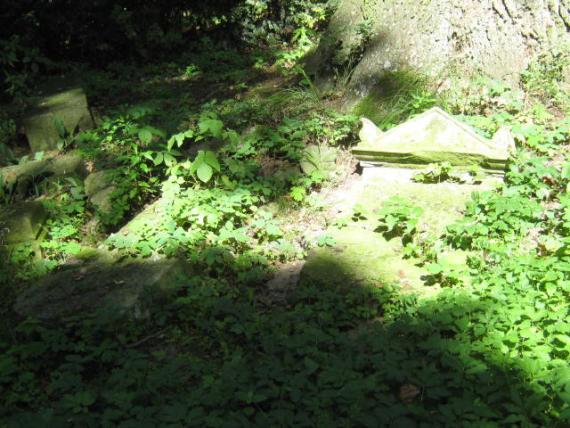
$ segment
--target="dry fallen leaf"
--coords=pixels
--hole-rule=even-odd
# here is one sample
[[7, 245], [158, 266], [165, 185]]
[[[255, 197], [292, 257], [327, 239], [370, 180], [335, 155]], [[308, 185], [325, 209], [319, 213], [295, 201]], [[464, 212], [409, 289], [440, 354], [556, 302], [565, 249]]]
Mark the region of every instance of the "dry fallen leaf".
[[416, 386], [412, 384], [405, 384], [400, 387], [399, 396], [400, 400], [405, 404], [409, 404], [413, 403], [414, 399], [421, 393], [420, 389]]

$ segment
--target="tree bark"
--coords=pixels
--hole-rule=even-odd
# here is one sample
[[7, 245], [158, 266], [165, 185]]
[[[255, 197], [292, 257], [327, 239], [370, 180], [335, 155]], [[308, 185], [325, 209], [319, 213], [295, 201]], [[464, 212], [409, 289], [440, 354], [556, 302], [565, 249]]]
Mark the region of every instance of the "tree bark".
[[442, 80], [453, 75], [468, 79], [475, 75], [482, 75], [517, 85], [521, 74], [536, 55], [555, 45], [570, 45], [570, 0], [341, 0], [327, 31], [313, 55], [308, 58], [307, 67], [322, 88], [342, 79], [357, 95], [364, 96], [383, 74], [403, 69], [413, 69]]

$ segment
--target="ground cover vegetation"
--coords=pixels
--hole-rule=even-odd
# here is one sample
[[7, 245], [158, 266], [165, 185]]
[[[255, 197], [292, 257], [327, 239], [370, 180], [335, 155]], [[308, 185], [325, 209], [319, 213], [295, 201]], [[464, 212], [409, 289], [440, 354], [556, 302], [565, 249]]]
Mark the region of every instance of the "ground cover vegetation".
[[[70, 177], [37, 182], [24, 197], [41, 201], [49, 215], [40, 249], [28, 243], [9, 246], [0, 262], [0, 427], [175, 427], [308, 426], [370, 427], [489, 426], [562, 427], [570, 425], [570, 328], [567, 322], [570, 292], [570, 164], [566, 161], [570, 139], [569, 100], [558, 82], [569, 56], [562, 50], [536, 60], [524, 75], [522, 89], [485, 79], [439, 93], [425, 77], [399, 72], [380, 81], [384, 96], [362, 100], [354, 112], [340, 112], [336, 93], [320, 94], [302, 68], [302, 57], [315, 42], [328, 10], [319, 1], [196, 2], [190, 10], [185, 2], [145, 2], [135, 9], [130, 2], [80, 2], [79, 10], [62, 2], [13, 2], [1, 18], [36, 30], [1, 39], [0, 66], [5, 74], [4, 99], [13, 101], [0, 115], [0, 155], [4, 164], [30, 161], [34, 155], [20, 156], [15, 119], [36, 79], [63, 71], [80, 73], [97, 117], [96, 129], [62, 137], [61, 151], [82, 153], [94, 171], [113, 170], [112, 209], [102, 210], [89, 201], [83, 181]], [[386, 130], [438, 103], [489, 138], [502, 125], [510, 126], [518, 144], [501, 187], [474, 195], [463, 216], [438, 237], [417, 233], [423, 210], [402, 198], [391, 198], [378, 213], [355, 206], [353, 217], [324, 227], [343, 227], [364, 217], [378, 219], [378, 232], [403, 240], [406, 254], [419, 260], [431, 273], [425, 284], [439, 284], [443, 290], [429, 298], [401, 292], [395, 283], [379, 287], [364, 283], [325, 286], [302, 281], [283, 304], [263, 304], [264, 285], [278, 264], [304, 259], [312, 247], [334, 245], [327, 233], [312, 237], [304, 233], [311, 221], [323, 221], [324, 211], [318, 191], [336, 187], [354, 168], [347, 150], [356, 140], [356, 124], [360, 114], [374, 113], [374, 121]], [[117, 311], [47, 323], [18, 316], [12, 308], [17, 294], [49, 272], [65, 270], [97, 248], [120, 251], [124, 258], [179, 257], [191, 265], [187, 278], [170, 299], [151, 306], [145, 317]], [[126, 235], [114, 233], [157, 198], [164, 208], [163, 215]], [[439, 163], [417, 173], [416, 182], [458, 181], [465, 173]], [[462, 250], [467, 256], [459, 269], [441, 257], [448, 250]], [[0, 186], [0, 204], [7, 205], [21, 198], [13, 187]], [[99, 34], [111, 8], [115, 26]], [[47, 24], [59, 30], [48, 38], [41, 35]], [[475, 181], [480, 171], [466, 173]]]

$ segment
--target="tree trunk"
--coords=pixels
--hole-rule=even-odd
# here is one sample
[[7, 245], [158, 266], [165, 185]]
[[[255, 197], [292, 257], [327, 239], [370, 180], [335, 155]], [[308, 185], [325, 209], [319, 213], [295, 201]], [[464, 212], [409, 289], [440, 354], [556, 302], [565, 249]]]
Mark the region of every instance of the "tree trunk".
[[321, 88], [344, 82], [358, 96], [366, 95], [382, 75], [402, 69], [416, 70], [442, 81], [454, 75], [463, 78], [482, 75], [517, 85], [521, 74], [535, 56], [554, 45], [569, 46], [570, 14], [570, 0], [340, 0], [339, 5], [316, 51], [308, 58], [307, 67]]

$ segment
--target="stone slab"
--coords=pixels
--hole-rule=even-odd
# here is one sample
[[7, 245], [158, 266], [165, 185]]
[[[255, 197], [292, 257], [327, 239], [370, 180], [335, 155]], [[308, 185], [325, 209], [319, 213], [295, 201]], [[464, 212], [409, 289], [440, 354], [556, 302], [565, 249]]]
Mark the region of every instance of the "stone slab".
[[106, 214], [111, 214], [113, 209], [112, 200], [113, 193], [115, 192], [116, 188], [115, 186], [110, 186], [90, 196], [89, 200], [101, 213]]
[[496, 171], [504, 170], [509, 156], [509, 148], [503, 137], [498, 141], [488, 140], [476, 134], [474, 130], [454, 118], [439, 108], [435, 107], [420, 115], [386, 132], [382, 132], [370, 120], [363, 118], [360, 134], [361, 142], [351, 151], [361, 161], [377, 164], [396, 164], [406, 166], [414, 166], [440, 162], [447, 162], [457, 166], [464, 166], [477, 165], [486, 169]]
[[12, 205], [0, 210], [0, 245], [7, 245], [35, 241], [41, 231], [41, 228], [47, 217], [47, 212], [44, 207], [40, 202], [23, 202]]
[[344, 229], [328, 232], [334, 239], [336, 243], [333, 247], [319, 247], [311, 251], [301, 274], [301, 284], [308, 282], [329, 287], [351, 287], [355, 285], [381, 286], [389, 284], [401, 286], [405, 290], [418, 290], [423, 286], [422, 276], [429, 274], [424, 269], [416, 266], [417, 261], [403, 259], [401, 254], [402, 250], [401, 242], [395, 239], [388, 241], [381, 234], [359, 226], [352, 226]]
[[93, 119], [89, 110], [86, 95], [81, 87], [68, 87], [63, 81], [46, 88], [45, 94], [34, 98], [32, 107], [22, 122], [26, 136], [32, 152], [55, 150], [61, 138], [55, 123], [60, 120], [66, 130], [71, 133], [76, 129], [83, 130], [94, 127]]
[[42, 176], [49, 177], [53, 176], [58, 177], [77, 175], [82, 177], [86, 175], [86, 168], [85, 161], [79, 153], [75, 152], [70, 152], [65, 154], [51, 157], [40, 160], [30, 161], [21, 164], [8, 166], [0, 169], [0, 180], [3, 185], [11, 186], [25, 178], [31, 177], [35, 179]]
[[114, 184], [115, 170], [103, 170], [92, 173], [86, 177], [84, 182], [85, 192], [88, 197], [90, 202], [101, 212], [105, 214], [110, 214], [112, 211], [112, 196], [117, 187]]
[[[334, 239], [334, 245], [315, 248], [309, 253], [306, 263], [301, 273], [301, 284], [308, 282], [337, 287], [347, 287], [356, 285], [381, 286], [388, 284], [399, 286], [402, 291], [416, 293], [423, 296], [431, 295], [439, 290], [439, 286], [426, 283], [431, 274], [424, 267], [418, 266], [418, 260], [404, 258], [402, 241], [399, 237], [387, 238], [377, 229], [379, 224], [377, 213], [388, 199], [398, 196], [423, 209], [417, 228], [419, 234], [436, 237], [441, 236], [446, 230], [447, 226], [460, 218], [473, 192], [489, 190], [503, 182], [499, 176], [487, 175], [481, 184], [438, 183], [434, 184], [415, 183], [412, 179], [415, 171], [407, 168], [388, 167], [369, 167], [364, 169], [360, 179], [352, 185], [353, 205], [357, 205], [365, 210], [365, 218], [358, 221], [347, 220], [348, 226], [339, 229], [331, 228], [325, 232]], [[451, 263], [460, 263], [467, 255], [449, 252], [441, 257]]]

